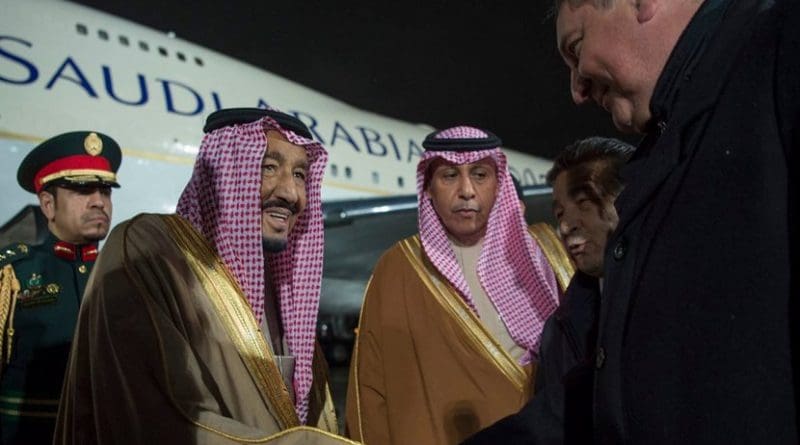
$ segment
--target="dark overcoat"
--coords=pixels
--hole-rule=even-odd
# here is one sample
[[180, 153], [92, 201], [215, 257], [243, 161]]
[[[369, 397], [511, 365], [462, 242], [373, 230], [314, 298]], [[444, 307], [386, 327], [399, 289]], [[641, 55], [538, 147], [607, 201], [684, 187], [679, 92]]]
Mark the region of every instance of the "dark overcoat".
[[659, 80], [651, 104], [657, 124], [637, 150], [625, 179], [626, 189], [618, 199], [619, 227], [608, 242], [596, 361], [594, 402], [595, 442], [606, 444], [798, 444], [797, 343], [798, 308], [797, 252], [792, 242], [797, 236], [796, 160], [800, 123], [800, 3], [795, 0], [738, 0], [706, 3], [727, 3], [720, 22], [703, 25], [712, 32], [687, 33], [697, 24], [694, 19], [678, 43]]

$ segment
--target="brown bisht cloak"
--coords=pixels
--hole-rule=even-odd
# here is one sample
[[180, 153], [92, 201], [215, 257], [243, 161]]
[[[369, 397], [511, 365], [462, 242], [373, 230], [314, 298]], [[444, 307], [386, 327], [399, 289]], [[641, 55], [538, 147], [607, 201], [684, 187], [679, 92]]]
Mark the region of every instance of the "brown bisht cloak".
[[394, 444], [437, 445], [458, 443], [498, 420], [519, 410], [531, 396], [535, 371], [532, 365], [520, 366], [499, 344], [486, 329], [456, 290], [441, 276], [422, 251], [418, 235], [400, 242], [386, 252], [378, 263], [366, 291], [356, 345], [353, 354], [347, 404], [347, 427], [349, 436], [368, 444], [382, 445]]
[[326, 444], [354, 443], [336, 436], [336, 422], [321, 353], [315, 359], [308, 426], [299, 425], [297, 414], [264, 337], [242, 292], [219, 257], [193, 227], [179, 216], [142, 215], [117, 227], [111, 234], [93, 272], [82, 305], [64, 385], [55, 434], [55, 444], [231, 444], [235, 443]]

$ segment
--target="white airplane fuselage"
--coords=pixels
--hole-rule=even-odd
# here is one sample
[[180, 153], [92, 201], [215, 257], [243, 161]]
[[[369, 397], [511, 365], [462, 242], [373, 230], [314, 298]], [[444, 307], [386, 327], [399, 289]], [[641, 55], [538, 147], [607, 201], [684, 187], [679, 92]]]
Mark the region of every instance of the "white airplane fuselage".
[[[113, 137], [123, 148], [124, 158], [118, 175], [122, 188], [114, 191], [114, 222], [120, 222], [140, 212], [172, 212], [191, 172], [206, 115], [221, 108], [271, 106], [298, 116], [331, 153], [323, 185], [323, 201], [329, 201], [415, 193], [415, 166], [422, 152], [422, 139], [432, 130], [430, 126], [405, 122], [360, 110], [289, 80], [180, 39], [92, 9], [61, 1], [0, 0], [0, 168], [0, 187], [3, 191], [0, 226], [25, 205], [37, 203], [36, 197], [19, 189], [15, 173], [24, 156], [40, 141], [63, 132], [78, 130], [99, 130]], [[551, 161], [508, 150], [511, 172], [526, 185], [541, 183]]]

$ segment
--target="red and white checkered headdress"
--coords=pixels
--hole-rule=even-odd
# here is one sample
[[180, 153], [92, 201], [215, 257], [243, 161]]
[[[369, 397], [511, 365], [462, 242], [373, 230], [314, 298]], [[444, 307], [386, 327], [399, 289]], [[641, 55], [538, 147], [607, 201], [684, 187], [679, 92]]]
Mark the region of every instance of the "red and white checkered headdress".
[[322, 145], [293, 131], [269, 115], [252, 122], [227, 125], [212, 131], [204, 137], [196, 161], [193, 174], [178, 203], [177, 213], [187, 219], [212, 244], [243, 290], [259, 324], [264, 314], [265, 263], [262, 242], [260, 189], [261, 183], [261, 163], [267, 147], [266, 130], [277, 130], [292, 144], [305, 147], [309, 163], [306, 181], [307, 206], [298, 218], [283, 252], [268, 255], [269, 278], [279, 296], [281, 317], [288, 346], [295, 357], [294, 386], [298, 416], [304, 424], [308, 411], [308, 397], [312, 380], [312, 363], [323, 266], [324, 234], [321, 201], [322, 178], [327, 161], [327, 153]]
[[433, 133], [426, 138], [424, 145], [427, 149], [417, 167], [417, 188], [419, 203], [419, 230], [424, 251], [434, 265], [459, 292], [469, 306], [477, 313], [467, 282], [448, 239], [446, 229], [439, 218], [425, 190], [429, 167], [435, 159], [440, 158], [457, 165], [472, 163], [488, 157], [493, 159], [497, 168], [498, 186], [496, 199], [488, 220], [486, 234], [477, 267], [477, 275], [484, 290], [504, 321], [513, 340], [529, 352], [522, 359], [523, 364], [538, 356], [539, 342], [544, 323], [557, 306], [558, 290], [554, 274], [543, 252], [528, 233], [504, 154], [499, 147], [501, 141], [489, 132], [473, 127], [459, 126]]

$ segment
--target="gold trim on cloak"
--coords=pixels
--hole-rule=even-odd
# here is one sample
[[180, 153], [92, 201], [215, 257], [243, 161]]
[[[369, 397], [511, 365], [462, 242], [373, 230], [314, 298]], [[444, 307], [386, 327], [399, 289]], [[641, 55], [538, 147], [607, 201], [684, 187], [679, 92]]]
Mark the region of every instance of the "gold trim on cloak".
[[[351, 370], [350, 374], [353, 379], [353, 384], [355, 389], [356, 409], [358, 433], [357, 436], [362, 443], [366, 445], [366, 441], [363, 434], [363, 420], [360, 401], [361, 397], [360, 391], [358, 366], [360, 337], [360, 324], [363, 318], [367, 301], [366, 297], [369, 291], [372, 282], [372, 278], [371, 276], [365, 288], [364, 296], [362, 299], [362, 303], [359, 315], [359, 327], [356, 331], [356, 336], [353, 349], [351, 356]], [[352, 433], [345, 431], [347, 435], [352, 436]]]
[[565, 292], [575, 272], [575, 267], [563, 244], [553, 228], [548, 223], [537, 223], [528, 227], [528, 230], [544, 253], [550, 265], [553, 270], [562, 292]]
[[277, 439], [297, 431], [307, 431], [316, 433], [326, 437], [326, 438], [335, 440], [347, 445], [361, 445], [360, 443], [337, 435], [330, 432], [307, 426], [297, 426], [272, 435], [264, 439], [263, 441], [268, 441]]
[[482, 352], [486, 359], [497, 367], [520, 392], [524, 392], [528, 384], [528, 375], [521, 365], [517, 363], [489, 332], [457, 291], [446, 280], [441, 279], [438, 270], [423, 256], [419, 235], [415, 235], [399, 242], [402, 251], [422, 281], [436, 300], [458, 323], [466, 334], [466, 338], [474, 345], [476, 350]]
[[[282, 378], [264, 338], [259, 329], [249, 304], [225, 265], [218, 256], [188, 222], [176, 215], [163, 215], [162, 219], [170, 231], [171, 237], [183, 254], [215, 306], [222, 322], [265, 400], [269, 400], [280, 413], [281, 431], [264, 437], [250, 438], [234, 435], [194, 420], [181, 409], [172, 393], [167, 393], [180, 414], [188, 421], [198, 427], [240, 443], [265, 443], [285, 436], [296, 431], [312, 431], [325, 437], [346, 444], [357, 443], [323, 430], [299, 424], [295, 409], [286, 389]], [[133, 276], [138, 275], [128, 263], [128, 252], [127, 233], [123, 237], [123, 255], [126, 272], [138, 290], [146, 295], [145, 286]], [[162, 357], [166, 356], [160, 331], [154, 326]], [[144, 298], [145, 305], [152, 318], [153, 309], [148, 301]], [[138, 216], [127, 225], [126, 231], [133, 225]], [[169, 384], [169, 374], [165, 371], [165, 375]]]
[[269, 401], [275, 410], [282, 430], [300, 425], [296, 411], [282, 377], [248, 302], [228, 269], [217, 255], [199, 235], [191, 225], [181, 217], [171, 215], [164, 218], [172, 236], [212, 302], [224, 327], [251, 374], [263, 398]]

